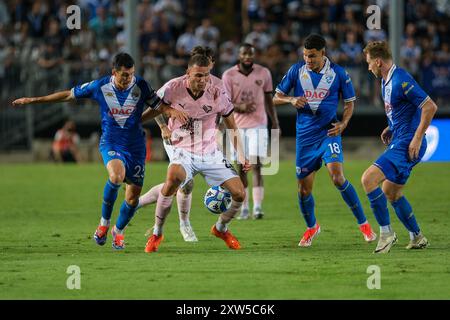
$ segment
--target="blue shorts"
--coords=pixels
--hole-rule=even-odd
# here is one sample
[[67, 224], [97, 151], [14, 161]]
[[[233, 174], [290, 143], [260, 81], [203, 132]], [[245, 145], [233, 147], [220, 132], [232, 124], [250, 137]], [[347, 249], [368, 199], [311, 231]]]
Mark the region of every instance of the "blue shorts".
[[327, 137], [318, 143], [306, 146], [302, 146], [297, 140], [296, 155], [296, 169], [297, 179], [303, 179], [313, 172], [319, 170], [322, 165], [322, 160], [326, 164], [334, 162], [343, 162], [343, 154], [341, 136], [337, 136], [335, 137]]
[[412, 169], [421, 159], [425, 153], [427, 146], [427, 144], [425, 137], [422, 141], [421, 149], [419, 151], [419, 155], [418, 159], [411, 161], [409, 159], [408, 150], [411, 139], [401, 139], [392, 141], [385, 151], [374, 163], [384, 174], [387, 180], [397, 184], [404, 185], [409, 177]]
[[138, 148], [132, 152], [124, 151], [123, 148], [119, 147], [109, 144], [103, 144], [105, 145], [100, 145], [99, 149], [102, 156], [105, 167], [110, 160], [117, 159], [121, 160], [123, 162], [126, 171], [125, 182], [129, 184], [133, 184], [138, 186], [142, 186], [143, 184], [145, 172], [145, 158], [146, 152], [145, 147], [140, 150]]

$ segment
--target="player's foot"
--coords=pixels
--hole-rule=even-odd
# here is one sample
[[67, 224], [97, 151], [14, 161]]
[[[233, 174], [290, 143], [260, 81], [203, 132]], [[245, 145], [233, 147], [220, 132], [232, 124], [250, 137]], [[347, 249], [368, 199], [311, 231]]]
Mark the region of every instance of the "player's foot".
[[372, 229], [369, 223], [367, 222], [363, 224], [358, 227], [363, 235], [365, 241], [369, 243], [374, 241], [377, 239], [377, 235]]
[[180, 231], [183, 237], [184, 241], [189, 242], [197, 242], [198, 240], [196, 236], [192, 227], [193, 226], [187, 225], [184, 226], [180, 226]]
[[125, 248], [124, 236], [123, 234], [119, 234], [116, 230], [116, 228], [114, 225], [111, 231], [111, 233], [113, 238], [112, 243], [112, 247], [117, 250], [121, 250]]
[[225, 232], [219, 232], [214, 224], [211, 229], [211, 234], [212, 234], [217, 237], [222, 239], [230, 249], [232, 249], [237, 250], [241, 248], [241, 246], [239, 242], [235, 236], [231, 234], [232, 233], [228, 230]]
[[428, 241], [423, 235], [424, 234], [419, 234], [419, 235], [414, 237], [414, 239], [410, 240], [409, 244], [406, 247], [406, 249], [424, 249], [429, 246], [429, 242]]
[[264, 217], [264, 213], [261, 208], [258, 207], [254, 209], [253, 215], [253, 219], [257, 220], [258, 219], [262, 219]]
[[245, 220], [249, 219], [249, 210], [247, 209], [242, 209], [240, 215], [236, 218], [239, 220]]
[[312, 241], [320, 232], [320, 226], [317, 222], [316, 225], [316, 226], [312, 228], [308, 228], [304, 234], [298, 245], [298, 246], [303, 247], [307, 247], [311, 246], [312, 242]]
[[97, 244], [101, 246], [103, 246], [105, 243], [107, 239], [107, 235], [109, 228], [109, 226], [103, 226], [99, 225], [96, 230], [94, 234], [94, 239]]
[[164, 238], [164, 236], [162, 235], [158, 236], [153, 234], [149, 237], [144, 251], [148, 253], [155, 252], [158, 250], [158, 247]]
[[375, 253], [388, 253], [393, 245], [397, 242], [397, 237], [395, 232], [391, 231], [391, 232], [380, 233], [380, 237], [376, 248], [374, 252]]

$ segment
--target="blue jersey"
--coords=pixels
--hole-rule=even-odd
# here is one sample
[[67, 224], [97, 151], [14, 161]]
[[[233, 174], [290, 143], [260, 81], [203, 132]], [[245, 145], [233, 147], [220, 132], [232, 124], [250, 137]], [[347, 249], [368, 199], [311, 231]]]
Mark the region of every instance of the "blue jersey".
[[97, 101], [100, 107], [102, 134], [100, 141], [100, 145], [114, 145], [130, 151], [137, 150], [145, 148], [145, 139], [141, 121], [141, 116], [146, 105], [156, 110], [160, 105], [161, 101], [149, 84], [143, 79], [139, 77], [134, 77], [129, 87], [125, 90], [118, 90], [114, 85], [114, 76], [107, 76], [78, 86], [76, 86], [72, 89], [72, 93], [75, 98], [89, 98]]
[[398, 67], [394, 64], [389, 71], [386, 82], [383, 78], [381, 85], [384, 104], [389, 126], [393, 134], [393, 139], [412, 139], [420, 122], [421, 116], [421, 108], [425, 102], [429, 99], [428, 95], [421, 88], [409, 73], [403, 69]]
[[326, 62], [323, 68], [319, 73], [309, 70], [304, 62], [300, 62], [294, 65], [290, 68], [277, 87], [275, 91], [288, 95], [293, 88], [295, 97], [305, 96], [309, 102], [302, 108], [297, 110], [297, 120], [296, 127], [298, 144], [309, 145], [319, 142], [327, 136], [327, 131], [330, 127], [331, 123], [337, 121], [337, 111], [339, 99], [341, 94], [345, 102], [356, 101], [354, 89], [350, 78], [346, 71], [338, 65], [333, 63], [326, 57]]

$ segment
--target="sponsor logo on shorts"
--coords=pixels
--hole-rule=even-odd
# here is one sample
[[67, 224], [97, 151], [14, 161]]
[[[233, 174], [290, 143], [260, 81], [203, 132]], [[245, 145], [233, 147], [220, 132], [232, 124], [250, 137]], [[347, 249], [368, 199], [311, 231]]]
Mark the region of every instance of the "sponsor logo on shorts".
[[333, 154], [332, 153], [331, 158], [338, 158], [338, 155], [337, 154]]
[[115, 156], [116, 154], [116, 152], [114, 151], [109, 151], [108, 154], [110, 156]]

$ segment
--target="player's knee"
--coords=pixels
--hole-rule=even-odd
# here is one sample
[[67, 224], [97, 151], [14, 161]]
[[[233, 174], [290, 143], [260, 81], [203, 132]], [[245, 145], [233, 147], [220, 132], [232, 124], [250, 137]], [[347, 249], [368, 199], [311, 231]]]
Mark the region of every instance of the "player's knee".
[[173, 175], [169, 175], [166, 180], [167, 185], [171, 188], [177, 188], [182, 182], [182, 181], [179, 176]]
[[298, 190], [298, 194], [303, 198], [304, 198], [310, 195], [312, 191], [310, 188], [300, 187]]
[[190, 180], [184, 187], [179, 190], [184, 194], [187, 195], [191, 194], [193, 190], [194, 184], [193, 180]]
[[138, 205], [139, 201], [139, 197], [135, 197], [131, 198], [127, 198], [126, 201], [130, 206], [135, 207]]
[[345, 183], [345, 179], [343, 175], [339, 174], [333, 174], [331, 177], [333, 183], [336, 187], [340, 187]]
[[125, 178], [123, 174], [115, 173], [113, 173], [109, 175], [109, 180], [113, 183], [118, 185], [122, 183], [124, 181], [124, 177]]
[[239, 188], [239, 189], [233, 191], [232, 194], [232, 199], [238, 202], [243, 202], [245, 198], [245, 190], [243, 188]]
[[367, 169], [363, 174], [361, 178], [361, 182], [363, 186], [366, 191], [372, 187], [373, 181], [370, 177], [370, 174]]

